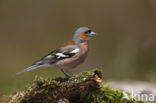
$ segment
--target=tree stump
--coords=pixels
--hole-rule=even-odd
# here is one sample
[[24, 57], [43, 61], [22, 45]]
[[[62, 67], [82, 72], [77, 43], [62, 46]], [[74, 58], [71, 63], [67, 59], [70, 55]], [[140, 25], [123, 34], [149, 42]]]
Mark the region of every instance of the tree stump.
[[20, 92], [13, 95], [11, 100], [10, 103], [145, 103], [143, 102], [136, 102], [136, 101], [125, 98], [123, 91], [118, 90], [114, 89], [110, 89], [109, 87], [103, 85], [102, 80], [102, 71], [98, 69], [95, 69], [93, 70], [81, 73], [70, 78], [63, 78], [49, 79], [45, 79], [40, 77], [36, 77], [35, 79], [29, 86], [25, 91]]

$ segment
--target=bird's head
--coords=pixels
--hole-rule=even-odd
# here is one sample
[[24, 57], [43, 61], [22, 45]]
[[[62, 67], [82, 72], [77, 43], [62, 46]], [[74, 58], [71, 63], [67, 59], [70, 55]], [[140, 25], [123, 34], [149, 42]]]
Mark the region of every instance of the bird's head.
[[75, 32], [73, 39], [76, 43], [80, 43], [86, 41], [87, 41], [92, 37], [96, 35], [96, 33], [91, 31], [89, 28], [85, 27], [82, 27], [78, 28]]

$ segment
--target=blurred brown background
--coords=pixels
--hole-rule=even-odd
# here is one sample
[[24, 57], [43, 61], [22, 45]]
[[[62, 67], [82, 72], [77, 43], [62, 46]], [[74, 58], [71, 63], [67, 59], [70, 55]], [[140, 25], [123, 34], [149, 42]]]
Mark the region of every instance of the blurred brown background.
[[15, 73], [31, 65], [31, 63], [39, 59], [46, 54], [55, 49], [59, 47], [63, 42], [67, 41], [72, 38], [73, 34], [77, 28], [82, 26], [86, 26], [90, 28], [99, 35], [97, 36], [90, 41], [90, 51], [87, 59], [85, 63], [73, 70], [71, 70], [74, 74], [97, 67], [103, 69], [104, 73], [104, 80], [139, 80], [151, 82], [156, 82], [156, 0], [81, 0], [77, 1], [73, 0], [1, 0], [0, 3], [0, 93], [7, 93], [22, 89], [24, 88], [26, 84], [32, 81], [36, 75], [48, 78], [49, 77], [54, 77], [63, 76], [63, 75], [58, 68], [42, 68], [16, 76], [15, 77]]

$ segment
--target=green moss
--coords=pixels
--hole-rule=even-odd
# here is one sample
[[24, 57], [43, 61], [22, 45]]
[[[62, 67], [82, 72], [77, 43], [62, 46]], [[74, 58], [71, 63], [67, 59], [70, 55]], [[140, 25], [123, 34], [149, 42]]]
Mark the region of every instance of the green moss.
[[[101, 79], [102, 75], [102, 70], [97, 68], [96, 68], [94, 69], [93, 69], [89, 71], [85, 71], [77, 75], [75, 75], [75, 78], [81, 81], [81, 80], [85, 80], [87, 78], [92, 76], [96, 73], [98, 73]], [[95, 71], [96, 71], [96, 72], [95, 73]]]
[[[74, 77], [70, 78], [59, 78], [61, 77], [54, 79], [45, 79], [41, 77], [38, 77], [36, 76], [34, 81], [32, 83], [28, 85], [27, 89], [23, 92], [23, 94], [20, 93], [21, 96], [18, 95], [18, 92], [14, 97], [14, 101], [12, 98], [12, 103], [56, 103], [59, 101], [67, 101], [71, 103], [146, 103], [144, 102], [138, 102], [131, 99], [128, 99], [124, 98], [125, 93], [124, 95], [123, 91], [115, 89], [112, 89], [107, 86], [104, 86], [102, 83], [102, 71], [99, 69], [94, 69], [90, 71], [83, 72], [79, 74]], [[15, 101], [15, 100], [19, 100], [20, 101]]]
[[137, 101], [130, 99], [124, 98], [124, 96], [123, 91], [115, 89], [112, 89], [108, 87], [103, 87], [105, 88], [101, 88], [99, 89], [94, 91], [85, 98], [85, 103], [89, 103], [89, 101], [95, 103], [147, 103], [142, 101]]

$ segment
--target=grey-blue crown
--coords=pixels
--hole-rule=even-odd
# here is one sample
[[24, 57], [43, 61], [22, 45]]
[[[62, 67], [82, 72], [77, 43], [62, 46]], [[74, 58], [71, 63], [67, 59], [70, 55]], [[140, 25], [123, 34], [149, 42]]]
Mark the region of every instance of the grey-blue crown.
[[73, 40], [77, 43], [83, 42], [82, 41], [79, 37], [78, 39], [78, 35], [83, 31], [86, 31], [91, 30], [87, 27], [81, 27], [77, 29], [74, 34]]

